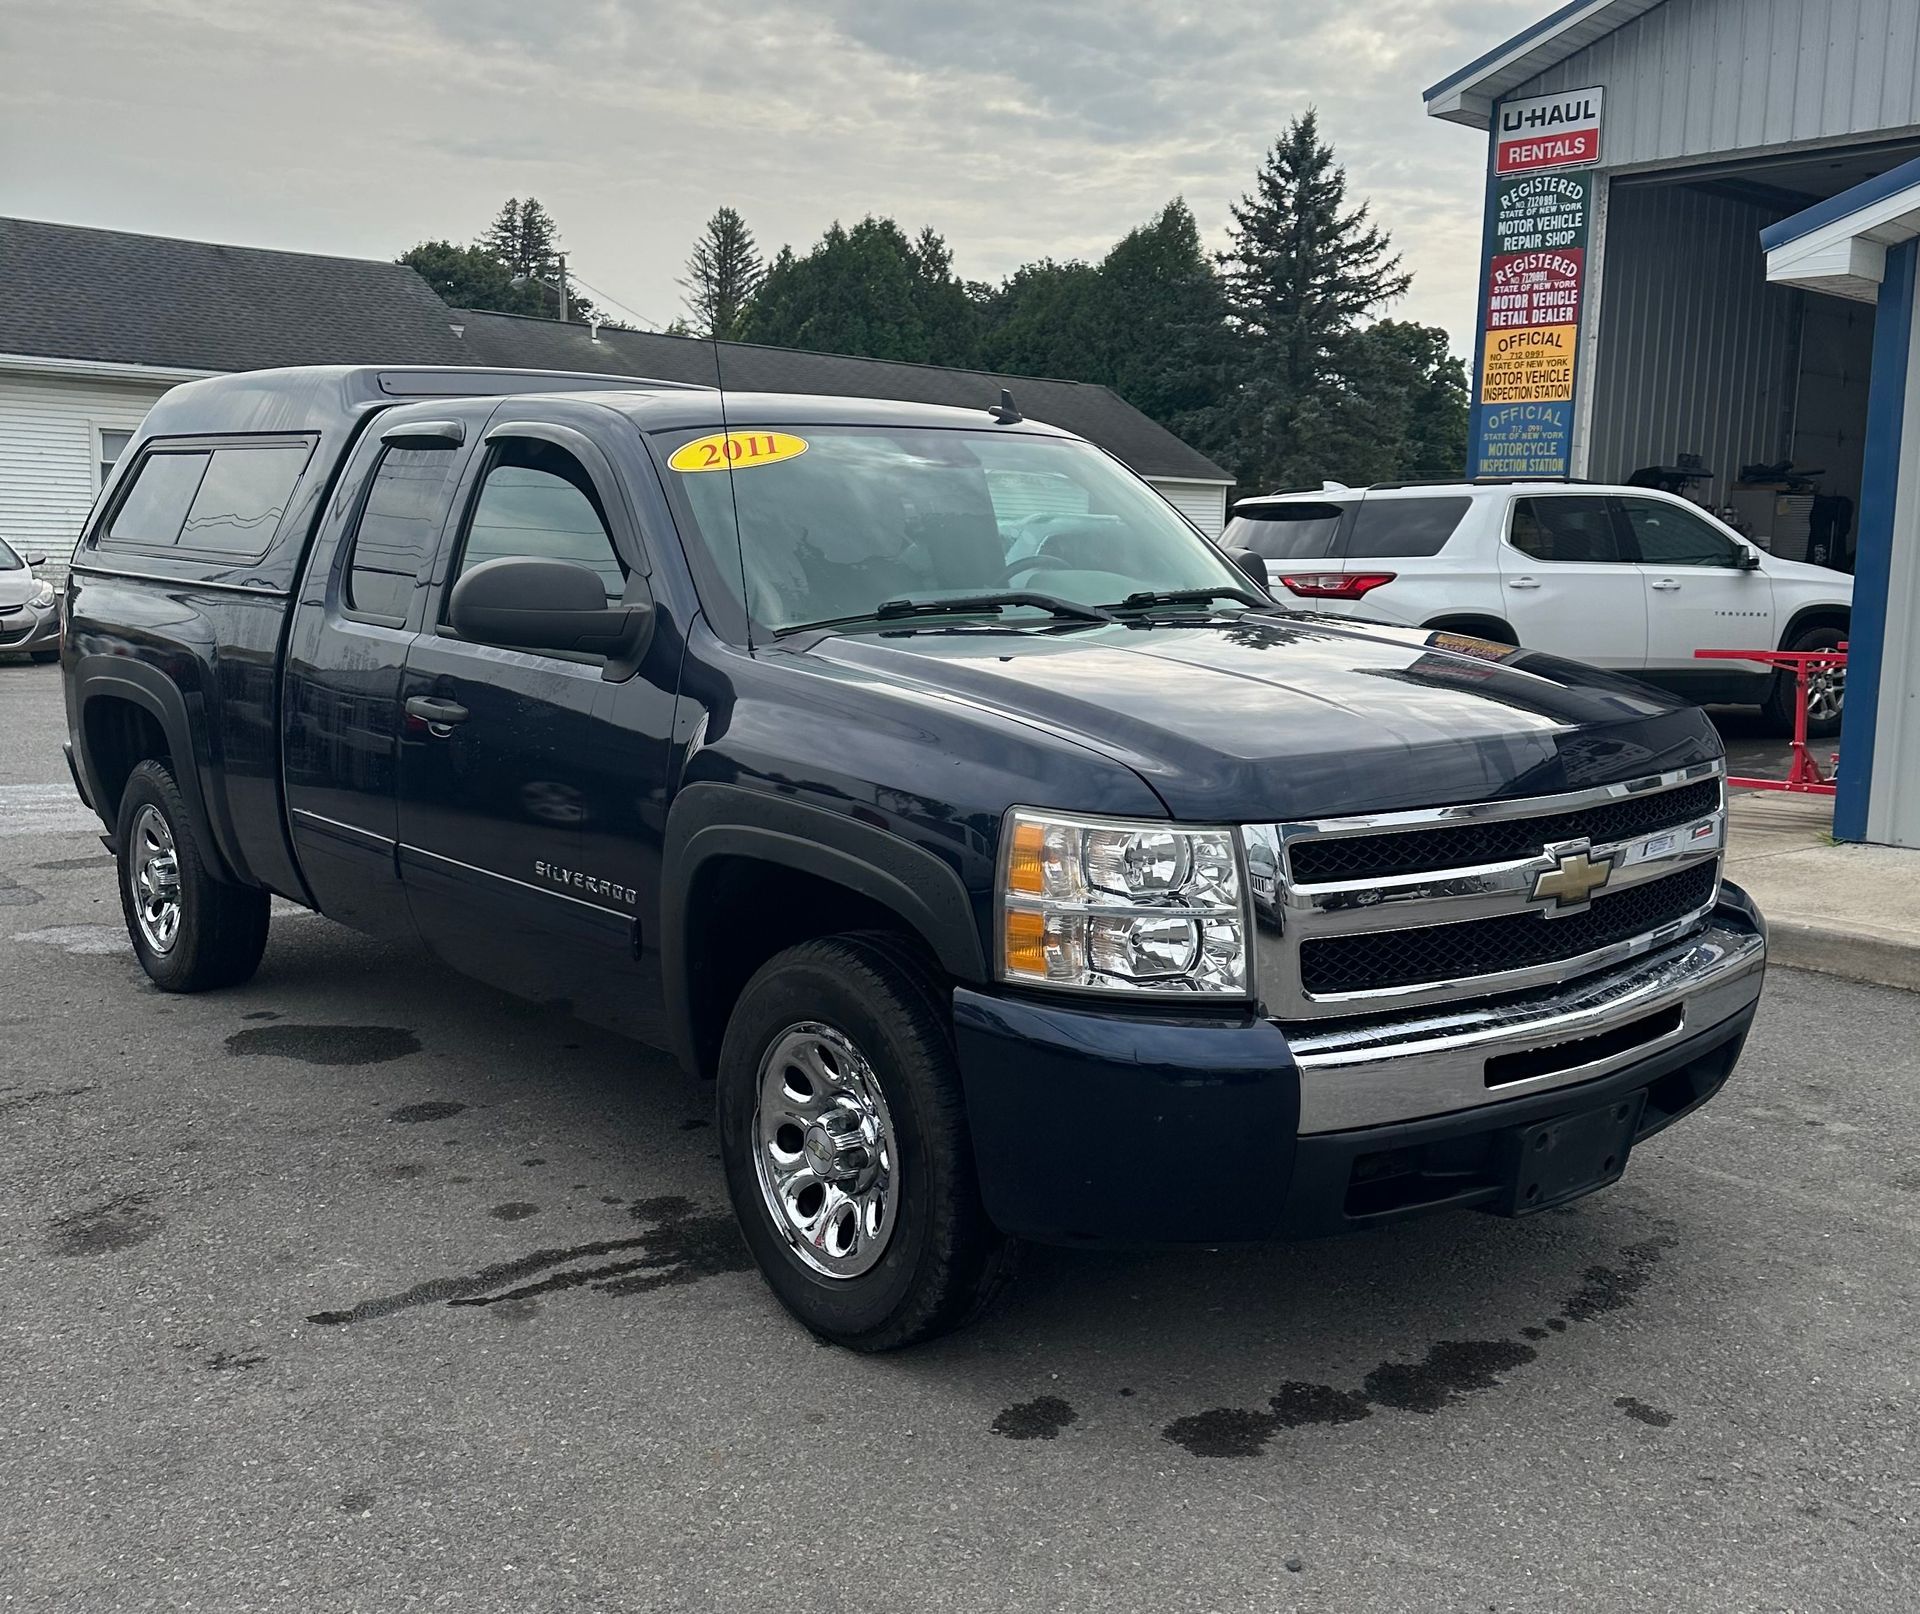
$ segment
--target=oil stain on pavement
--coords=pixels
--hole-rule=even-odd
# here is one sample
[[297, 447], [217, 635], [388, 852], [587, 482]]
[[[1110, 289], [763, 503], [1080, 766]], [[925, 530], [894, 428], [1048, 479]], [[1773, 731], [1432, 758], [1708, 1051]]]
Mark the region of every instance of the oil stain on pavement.
[[253, 1026], [230, 1035], [224, 1041], [229, 1053], [242, 1056], [277, 1056], [325, 1066], [353, 1066], [387, 1062], [419, 1051], [419, 1038], [409, 1029], [379, 1026], [266, 1024]]
[[129, 1249], [153, 1237], [164, 1227], [164, 1218], [147, 1208], [150, 1196], [136, 1192], [118, 1196], [54, 1220], [51, 1227], [47, 1250], [54, 1256], [94, 1256]]
[[[1368, 1418], [1376, 1407], [1430, 1416], [1470, 1395], [1498, 1387], [1501, 1376], [1538, 1359], [1534, 1345], [1511, 1339], [1436, 1342], [1418, 1362], [1383, 1362], [1367, 1374], [1359, 1391], [1343, 1391], [1330, 1386], [1291, 1381], [1269, 1400], [1268, 1409], [1221, 1407], [1176, 1419], [1163, 1428], [1161, 1437], [1197, 1456], [1211, 1458], [1254, 1458], [1280, 1431], [1312, 1424], [1347, 1424]], [[1677, 1243], [1669, 1234], [1659, 1234], [1623, 1249], [1620, 1266], [1593, 1265], [1584, 1271], [1581, 1283], [1543, 1327], [1530, 1325], [1518, 1331], [1527, 1339], [1544, 1341], [1568, 1328], [1631, 1305], [1665, 1251]], [[1615, 1402], [1631, 1417], [1662, 1428], [1672, 1416], [1626, 1396]]]
[[1615, 1399], [1614, 1406], [1622, 1410], [1627, 1417], [1655, 1428], [1667, 1428], [1674, 1422], [1672, 1412], [1650, 1405], [1633, 1396], [1623, 1396]]
[[347, 1309], [315, 1312], [306, 1319], [317, 1326], [358, 1323], [429, 1305], [487, 1307], [513, 1303], [513, 1315], [527, 1315], [520, 1303], [544, 1294], [585, 1287], [607, 1295], [628, 1295], [693, 1284], [721, 1274], [749, 1270], [750, 1259], [731, 1214], [700, 1212], [693, 1202], [677, 1195], [638, 1201], [629, 1210], [635, 1220], [654, 1224], [638, 1235], [540, 1250], [463, 1275], [430, 1279], [399, 1292], [362, 1301]]
[[1056, 1396], [1048, 1395], [1007, 1407], [995, 1417], [992, 1427], [995, 1433], [1012, 1440], [1055, 1440], [1068, 1425], [1077, 1421], [1077, 1413], [1066, 1401]]

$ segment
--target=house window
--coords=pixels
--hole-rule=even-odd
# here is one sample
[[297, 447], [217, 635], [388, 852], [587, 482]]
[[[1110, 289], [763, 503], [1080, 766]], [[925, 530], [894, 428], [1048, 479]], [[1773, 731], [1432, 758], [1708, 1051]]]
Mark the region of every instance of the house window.
[[97, 430], [98, 455], [96, 491], [105, 485], [114, 466], [126, 449], [131, 439], [132, 431], [101, 428]]

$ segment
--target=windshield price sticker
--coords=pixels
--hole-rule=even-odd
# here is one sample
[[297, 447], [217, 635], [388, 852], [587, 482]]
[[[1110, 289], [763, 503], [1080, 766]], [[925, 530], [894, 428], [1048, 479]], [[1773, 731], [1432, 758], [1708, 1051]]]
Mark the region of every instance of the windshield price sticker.
[[810, 445], [805, 438], [781, 432], [756, 431], [712, 434], [687, 443], [674, 452], [668, 462], [671, 469], [683, 473], [746, 469], [792, 459], [806, 452]]

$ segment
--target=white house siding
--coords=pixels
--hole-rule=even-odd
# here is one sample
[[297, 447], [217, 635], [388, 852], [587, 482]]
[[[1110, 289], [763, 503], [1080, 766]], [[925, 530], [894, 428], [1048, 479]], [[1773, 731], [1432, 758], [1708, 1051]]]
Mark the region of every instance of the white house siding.
[[1522, 97], [1600, 84], [1605, 90], [1602, 159], [1607, 168], [1690, 160], [1799, 143], [1835, 142], [1851, 137], [1882, 138], [1920, 125], [1920, 3], [1903, 0], [1668, 0], [1508, 93]]
[[1149, 478], [1150, 482], [1161, 494], [1209, 537], [1219, 538], [1226, 523], [1226, 497], [1229, 484]]
[[15, 549], [45, 553], [49, 562], [42, 575], [60, 579], [98, 489], [98, 428], [133, 431], [167, 387], [158, 383], [95, 380], [0, 373], [0, 532]]

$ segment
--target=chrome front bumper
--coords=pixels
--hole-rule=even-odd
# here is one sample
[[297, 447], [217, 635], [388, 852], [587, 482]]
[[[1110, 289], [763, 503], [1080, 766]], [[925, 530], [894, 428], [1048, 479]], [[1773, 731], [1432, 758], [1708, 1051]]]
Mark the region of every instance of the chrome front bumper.
[[[1306, 1135], [1454, 1114], [1599, 1078], [1710, 1029], [1749, 1008], [1762, 992], [1766, 950], [1764, 929], [1722, 909], [1701, 930], [1681, 943], [1636, 959], [1629, 965], [1544, 991], [1360, 1021], [1280, 1024], [1301, 1071], [1300, 1133]], [[1541, 1066], [1540, 1072], [1490, 1085], [1489, 1060], [1530, 1052], [1544, 1056], [1536, 1061], [1506, 1063]], [[1617, 1035], [1644, 1021], [1650, 1034], [1623, 1047]], [[1564, 1046], [1564, 1064], [1552, 1055]]]

